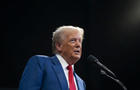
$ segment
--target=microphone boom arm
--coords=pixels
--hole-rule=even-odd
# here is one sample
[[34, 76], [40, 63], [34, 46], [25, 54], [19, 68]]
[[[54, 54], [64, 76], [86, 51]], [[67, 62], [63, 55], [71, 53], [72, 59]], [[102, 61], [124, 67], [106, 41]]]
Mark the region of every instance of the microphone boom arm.
[[114, 76], [116, 78], [117, 78], [115, 74], [105, 66], [101, 63], [99, 61], [95, 62], [102, 67], [104, 69]]
[[100, 71], [101, 73], [102, 74], [113, 80], [117, 83], [125, 90], [127, 90], [126, 86], [118, 79], [114, 78], [106, 73], [105, 71], [101, 69]]

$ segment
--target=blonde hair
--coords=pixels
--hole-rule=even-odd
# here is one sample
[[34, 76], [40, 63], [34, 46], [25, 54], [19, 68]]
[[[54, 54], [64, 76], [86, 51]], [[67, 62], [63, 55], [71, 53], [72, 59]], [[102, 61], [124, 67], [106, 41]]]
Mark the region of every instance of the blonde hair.
[[81, 33], [82, 37], [82, 41], [83, 40], [84, 34], [84, 29], [79, 27], [72, 26], [68, 25], [70, 26], [61, 26], [56, 29], [53, 33], [52, 40], [52, 50], [54, 54], [58, 53], [56, 49], [55, 43], [56, 44], [57, 43], [61, 43], [64, 39], [64, 35], [65, 37], [64, 33], [65, 31], [70, 30], [77, 30]]

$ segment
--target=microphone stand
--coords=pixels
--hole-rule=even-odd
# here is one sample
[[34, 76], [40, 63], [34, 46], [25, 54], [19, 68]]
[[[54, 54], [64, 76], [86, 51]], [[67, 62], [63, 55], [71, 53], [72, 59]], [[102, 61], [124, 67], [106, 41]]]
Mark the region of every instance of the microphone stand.
[[113, 80], [117, 83], [125, 90], [127, 90], [126, 86], [118, 79], [113, 77], [109, 75], [103, 70], [101, 68], [100, 73], [102, 74]]

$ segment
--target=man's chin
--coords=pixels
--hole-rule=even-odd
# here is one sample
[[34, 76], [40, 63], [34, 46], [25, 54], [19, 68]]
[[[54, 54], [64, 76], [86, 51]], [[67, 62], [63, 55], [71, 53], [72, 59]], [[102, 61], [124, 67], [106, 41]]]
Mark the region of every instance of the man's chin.
[[81, 55], [74, 55], [74, 59], [79, 60], [81, 57]]

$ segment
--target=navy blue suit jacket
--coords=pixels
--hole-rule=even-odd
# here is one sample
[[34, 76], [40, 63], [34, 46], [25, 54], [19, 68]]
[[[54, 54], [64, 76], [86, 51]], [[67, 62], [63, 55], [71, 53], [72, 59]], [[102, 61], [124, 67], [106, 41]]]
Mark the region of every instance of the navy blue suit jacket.
[[[56, 56], [50, 57], [42, 55], [37, 55], [32, 57], [31, 57], [26, 66], [22, 75], [22, 77], [20, 81], [19, 88], [19, 90], [69, 90], [66, 78], [64, 72], [60, 63]], [[85, 84], [83, 80], [81, 79], [80, 78], [76, 73], [74, 73], [76, 80], [76, 82], [78, 86], [78, 90], [85, 90]]]

